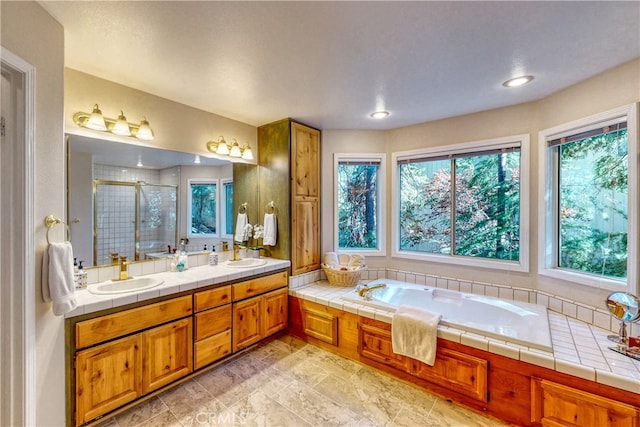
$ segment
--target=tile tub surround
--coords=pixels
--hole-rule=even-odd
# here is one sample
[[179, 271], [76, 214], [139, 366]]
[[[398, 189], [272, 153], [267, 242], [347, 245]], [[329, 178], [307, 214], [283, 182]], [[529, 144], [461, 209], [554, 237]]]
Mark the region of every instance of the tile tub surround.
[[[64, 318], [69, 318], [113, 308], [208, 286], [215, 284], [227, 282], [290, 267], [290, 261], [270, 258], [264, 258], [267, 262], [264, 266], [249, 268], [231, 268], [224, 265], [222, 260], [217, 266], [211, 266], [207, 264], [208, 254], [199, 255], [191, 255], [189, 261], [190, 268], [182, 272], [171, 272], [166, 269], [167, 260], [154, 261], [132, 264], [129, 268], [129, 274], [134, 277], [141, 276], [146, 276], [164, 281], [161, 285], [150, 289], [134, 292], [106, 295], [96, 295], [91, 293], [86, 289], [76, 290], [75, 294], [78, 305], [76, 309], [66, 314]], [[89, 270], [89, 285], [115, 278], [120, 268], [115, 266], [98, 268]]]
[[[640, 394], [640, 362], [607, 349], [613, 344], [606, 338], [610, 331], [554, 311], [550, 309], [548, 313], [553, 345], [553, 352], [546, 352], [441, 325], [438, 328], [438, 337], [465, 345], [592, 381]], [[389, 312], [345, 301], [340, 297], [354, 292], [354, 287], [340, 287], [332, 286], [322, 280], [311, 282], [314, 276], [307, 278], [297, 276], [290, 278], [290, 295], [295, 297], [387, 323], [391, 323], [391, 316]], [[380, 277], [371, 277], [365, 281]], [[319, 272], [316, 278], [320, 279]]]

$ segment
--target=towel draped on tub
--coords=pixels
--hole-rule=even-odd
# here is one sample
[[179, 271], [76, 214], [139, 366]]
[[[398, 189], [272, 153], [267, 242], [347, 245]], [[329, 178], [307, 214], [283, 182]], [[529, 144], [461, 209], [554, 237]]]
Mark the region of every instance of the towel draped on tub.
[[393, 316], [391, 332], [392, 336], [392, 348], [394, 353], [410, 357], [419, 360], [431, 366], [435, 363], [437, 344], [437, 327], [442, 315], [434, 312], [412, 306], [400, 305]]

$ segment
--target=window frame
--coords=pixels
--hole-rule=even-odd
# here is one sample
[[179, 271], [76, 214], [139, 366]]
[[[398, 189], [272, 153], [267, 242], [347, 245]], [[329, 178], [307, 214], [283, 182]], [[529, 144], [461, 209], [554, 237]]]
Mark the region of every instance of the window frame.
[[[540, 163], [538, 213], [539, 222], [538, 251], [538, 274], [547, 277], [605, 290], [635, 293], [639, 290], [637, 261], [639, 252], [638, 223], [639, 191], [638, 173], [638, 104], [635, 103], [579, 119], [540, 131], [538, 137]], [[627, 278], [623, 281], [558, 267], [558, 228], [556, 211], [558, 201], [553, 188], [557, 171], [554, 157], [556, 150], [548, 146], [548, 141], [602, 126], [607, 123], [627, 121], [628, 163], [628, 182], [627, 199], [628, 207], [627, 234]]]
[[[386, 185], [387, 180], [386, 175], [386, 153], [334, 153], [334, 225], [334, 244], [335, 250], [341, 253], [356, 253], [371, 256], [387, 256], [386, 229], [386, 203], [387, 198]], [[373, 249], [361, 248], [340, 248], [339, 244], [338, 179], [338, 170], [340, 162], [374, 162], [379, 163], [379, 167], [377, 175], [377, 198], [376, 215], [377, 235], [376, 239], [377, 243], [377, 248]]]
[[220, 183], [220, 234], [221, 238], [232, 238], [234, 234], [229, 234], [225, 233], [226, 227], [230, 222], [233, 230], [233, 208], [231, 214], [231, 218], [227, 218], [226, 214], [227, 210], [226, 193], [224, 190], [225, 189], [225, 185], [229, 184], [233, 185], [233, 178], [221, 178]]
[[[190, 238], [199, 238], [220, 237], [220, 183], [218, 179], [205, 179], [200, 178], [196, 179], [187, 179], [187, 209], [186, 213], [187, 219], [187, 236]], [[201, 184], [216, 184], [216, 213], [215, 211], [216, 219], [215, 221], [216, 225], [216, 233], [192, 233], [192, 184], [200, 185]]]
[[[528, 207], [530, 191], [529, 166], [530, 162], [530, 134], [519, 134], [510, 136], [406, 151], [392, 153], [392, 188], [396, 191], [392, 191], [392, 248], [391, 255], [396, 258], [415, 260], [472, 267], [521, 272], [529, 272], [530, 235], [529, 231], [530, 215]], [[488, 150], [514, 147], [519, 145], [520, 151], [520, 198], [519, 261], [513, 261], [485, 258], [478, 258], [461, 255], [425, 253], [404, 250], [400, 250], [400, 203], [398, 187], [400, 180], [398, 163], [403, 161], [412, 159], [448, 156], [463, 154], [481, 153]]]

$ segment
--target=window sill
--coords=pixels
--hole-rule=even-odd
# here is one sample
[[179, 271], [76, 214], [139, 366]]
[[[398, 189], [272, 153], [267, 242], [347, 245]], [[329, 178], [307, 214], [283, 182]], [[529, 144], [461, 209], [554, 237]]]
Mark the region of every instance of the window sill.
[[581, 285], [605, 290], [616, 291], [623, 291], [628, 289], [628, 284], [627, 280], [619, 280], [609, 279], [602, 277], [598, 277], [571, 271], [554, 268], [543, 268], [539, 270], [539, 275], [551, 278], [570, 282]]
[[424, 261], [428, 262], [457, 265], [469, 267], [474, 267], [486, 269], [520, 272], [529, 272], [529, 265], [514, 261], [513, 262], [483, 258], [477, 258], [457, 256], [440, 255], [428, 254], [424, 254], [406, 251], [394, 251], [391, 255], [395, 258]]

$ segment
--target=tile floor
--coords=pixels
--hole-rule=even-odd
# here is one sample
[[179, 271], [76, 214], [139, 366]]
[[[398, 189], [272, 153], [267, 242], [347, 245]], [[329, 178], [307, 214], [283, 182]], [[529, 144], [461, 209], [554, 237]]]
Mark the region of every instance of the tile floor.
[[257, 348], [237, 359], [200, 375], [129, 410], [103, 422], [100, 427], [137, 426], [191, 426], [195, 427], [220, 426], [422, 426], [428, 427], [504, 426], [508, 424], [481, 415], [448, 402], [413, 385], [396, 379], [371, 368], [333, 354], [291, 336], [283, 336]]

